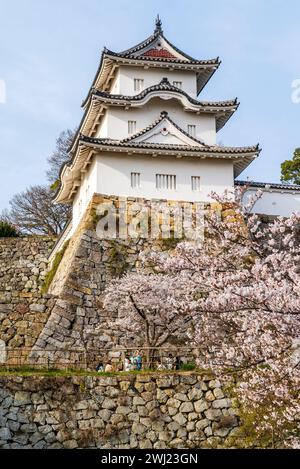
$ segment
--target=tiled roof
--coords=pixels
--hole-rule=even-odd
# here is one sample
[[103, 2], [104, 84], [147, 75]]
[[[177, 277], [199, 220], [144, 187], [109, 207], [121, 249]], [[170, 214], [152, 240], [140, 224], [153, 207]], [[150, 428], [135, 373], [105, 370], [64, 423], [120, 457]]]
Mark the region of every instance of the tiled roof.
[[260, 182], [246, 181], [242, 181], [236, 180], [235, 183], [236, 186], [248, 186], [251, 188], [255, 188], [260, 189], [258, 188], [265, 189], [272, 189], [288, 191], [300, 191], [300, 186], [298, 185], [283, 184], [277, 183], [268, 183]]
[[258, 146], [244, 147], [227, 147], [202, 145], [202, 146], [197, 145], [193, 146], [187, 145], [167, 144], [143, 142], [136, 142], [128, 140], [129, 139], [119, 141], [105, 138], [103, 139], [89, 137], [81, 135], [78, 142], [88, 143], [101, 146], [125, 148], [148, 149], [157, 150], [186, 151], [190, 153], [201, 153], [213, 155], [222, 155], [227, 154], [229, 158], [232, 155], [257, 154], [261, 151]]
[[167, 57], [163, 57], [143, 56], [145, 55], [140, 56], [136, 56], [132, 54], [117, 53], [112, 51], [108, 49], [104, 49], [104, 54], [113, 57], [120, 57], [120, 58], [137, 60], [146, 61], [152, 61], [169, 62], [169, 61], [173, 64], [197, 65], [210, 66], [216, 66], [220, 65], [219, 58], [212, 59], [206, 60], [200, 60], [190, 59], [186, 60], [180, 59], [176, 57], [175, 59], [171, 59]]
[[94, 89], [91, 91], [94, 96], [102, 97], [109, 100], [132, 101], [137, 101], [141, 100], [149, 94], [149, 93], [157, 91], [168, 91], [181, 94], [181, 95], [186, 97], [191, 103], [200, 107], [227, 107], [234, 106], [238, 107], [239, 104], [237, 98], [233, 100], [217, 102], [205, 102], [199, 101], [193, 98], [187, 93], [171, 84], [167, 78], [163, 78], [160, 83], [147, 88], [140, 93], [136, 95], [132, 96], [122, 95], [116, 95]]

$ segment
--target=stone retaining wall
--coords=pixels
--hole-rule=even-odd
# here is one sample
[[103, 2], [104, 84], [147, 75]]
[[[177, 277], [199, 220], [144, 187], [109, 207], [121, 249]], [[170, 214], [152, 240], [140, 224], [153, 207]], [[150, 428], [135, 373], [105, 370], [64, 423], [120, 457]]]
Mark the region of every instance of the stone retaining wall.
[[108, 448], [153, 448], [157, 449], [170, 448], [221, 447], [231, 435], [235, 434], [238, 424], [238, 418], [230, 400], [224, 395], [219, 382], [211, 377], [193, 373], [182, 373], [178, 374], [121, 374], [113, 376], [73, 377], [0, 377], [0, 448]]
[[[33, 362], [44, 362], [46, 356], [56, 363], [65, 362], [69, 351], [81, 349], [90, 350], [99, 350], [116, 348], [116, 346], [129, 346], [123, 342], [121, 332], [113, 329], [106, 323], [112, 319], [103, 308], [103, 295], [106, 285], [112, 278], [123, 275], [127, 271], [138, 269], [140, 264], [139, 256], [142, 252], [146, 253], [152, 251], [169, 251], [175, 247], [179, 240], [173, 239], [132, 238], [124, 239], [99, 239], [96, 230], [98, 220], [97, 215], [97, 206], [102, 203], [112, 203], [118, 209], [119, 199], [113, 196], [94, 195], [92, 200], [81, 222], [69, 243], [54, 278], [49, 291], [55, 298], [49, 313], [49, 318], [45, 327], [36, 342], [30, 358]], [[142, 208], [150, 208], [151, 200], [129, 198], [128, 205], [138, 205]], [[134, 338], [132, 346], [142, 346], [138, 342], [138, 338]], [[190, 207], [195, 211], [195, 206], [191, 202]], [[164, 201], [172, 207], [172, 202]], [[160, 217], [158, 223], [164, 223]], [[183, 208], [187, 203], [181, 202]], [[44, 349], [47, 353], [43, 354]]]
[[[52, 272], [54, 277], [47, 294], [41, 295], [41, 288], [48, 266], [48, 259], [54, 240], [47, 238], [28, 238], [0, 240], [0, 341], [13, 350], [9, 356], [14, 358], [14, 352], [28, 358], [30, 364], [43, 363], [49, 360], [53, 363], [64, 366], [66, 361], [73, 365], [71, 356], [78, 350], [111, 350], [117, 347], [142, 346], [137, 337], [133, 337], [131, 344], [125, 343], [122, 335], [118, 329], [113, 330], [109, 324], [111, 318], [103, 308], [103, 296], [106, 285], [111, 279], [122, 275], [127, 271], [138, 269], [140, 265], [139, 254], [154, 251], [171, 251], [179, 241], [175, 239], [155, 239], [142, 237], [123, 239], [98, 239], [96, 228], [98, 222], [97, 207], [102, 203], [111, 203], [118, 207], [119, 201], [117, 197], [111, 196], [95, 195], [85, 213], [76, 231], [61, 253], [62, 258], [57, 270]], [[131, 198], [127, 200], [129, 206], [150, 209], [151, 200]], [[159, 214], [157, 222], [159, 226], [163, 226], [164, 220]], [[196, 205], [189, 203], [192, 213], [196, 214]], [[205, 206], [205, 210], [218, 210], [213, 205]], [[172, 201], [161, 201], [172, 209], [173, 205]], [[188, 203], [179, 201], [183, 209]], [[174, 228], [176, 217], [172, 216], [172, 223]]]
[[30, 347], [34, 344], [48, 317], [46, 310], [49, 298], [41, 296], [41, 289], [48, 267], [48, 257], [55, 242], [55, 238], [43, 237], [29, 237], [27, 238], [0, 238], [0, 340], [4, 342], [6, 346], [16, 349], [23, 347]]

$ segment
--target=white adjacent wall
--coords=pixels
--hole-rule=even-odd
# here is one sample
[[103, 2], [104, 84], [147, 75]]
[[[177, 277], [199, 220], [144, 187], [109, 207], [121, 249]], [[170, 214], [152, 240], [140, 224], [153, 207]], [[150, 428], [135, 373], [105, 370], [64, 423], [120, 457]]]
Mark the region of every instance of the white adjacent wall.
[[[280, 190], [271, 190], [263, 189], [263, 193], [262, 197], [258, 201], [255, 206], [253, 212], [261, 215], [274, 216], [278, 216], [289, 217], [293, 213], [300, 212], [300, 191]], [[250, 188], [244, 196], [245, 203], [247, 201], [248, 197], [256, 193], [258, 189], [254, 188]]]

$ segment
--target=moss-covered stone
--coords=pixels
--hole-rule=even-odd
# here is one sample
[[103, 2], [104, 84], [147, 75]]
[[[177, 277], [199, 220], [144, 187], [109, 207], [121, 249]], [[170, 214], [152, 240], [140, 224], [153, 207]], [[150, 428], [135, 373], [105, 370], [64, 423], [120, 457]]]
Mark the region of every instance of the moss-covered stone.
[[47, 272], [42, 288], [42, 294], [46, 294], [47, 293], [50, 286], [55, 275], [62, 260], [69, 243], [69, 241], [66, 241], [62, 249], [58, 252], [57, 253], [53, 261], [51, 269]]

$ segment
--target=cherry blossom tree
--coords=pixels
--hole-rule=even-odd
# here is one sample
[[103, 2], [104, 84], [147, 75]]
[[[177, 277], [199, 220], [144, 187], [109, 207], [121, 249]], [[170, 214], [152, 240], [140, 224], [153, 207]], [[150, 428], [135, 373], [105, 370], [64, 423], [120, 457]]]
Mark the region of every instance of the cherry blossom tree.
[[[163, 274], [147, 275], [135, 272], [126, 274], [122, 280], [114, 280], [106, 290], [105, 308], [113, 313], [117, 311], [118, 315], [116, 319], [111, 320], [109, 324], [114, 330], [119, 330], [125, 334], [125, 343], [127, 347], [142, 346], [146, 349], [148, 367], [153, 361], [156, 349], [162, 347], [171, 342], [183, 345], [188, 338], [187, 333], [192, 320], [186, 307], [186, 303], [183, 299], [185, 294], [184, 288], [177, 290], [177, 282], [172, 286], [171, 276], [167, 276]], [[183, 308], [179, 307], [182, 302]]]
[[118, 325], [143, 338], [145, 345], [150, 343], [148, 336], [153, 337], [159, 332], [159, 338], [155, 343], [158, 347], [167, 342], [172, 335], [181, 334], [188, 323], [189, 343], [199, 348], [198, 365], [217, 374], [226, 386], [233, 387], [239, 403], [246, 427], [251, 428], [259, 440], [266, 439], [266, 444], [277, 445], [293, 436], [300, 418], [299, 390], [300, 380], [300, 353], [299, 349], [300, 329], [300, 260], [299, 237], [300, 215], [294, 214], [288, 219], [279, 218], [268, 224], [262, 222], [258, 216], [252, 214], [252, 209], [261, 194], [251, 197], [246, 204], [241, 204], [245, 189], [237, 191], [234, 202], [230, 192], [221, 197], [213, 195], [223, 210], [210, 213], [205, 219], [205, 241], [203, 245], [188, 242], [180, 243], [170, 256], [154, 253], [143, 259], [145, 267], [155, 265], [152, 274], [147, 270], [130, 274], [115, 282], [108, 290], [106, 300], [109, 305], [120, 313]]

